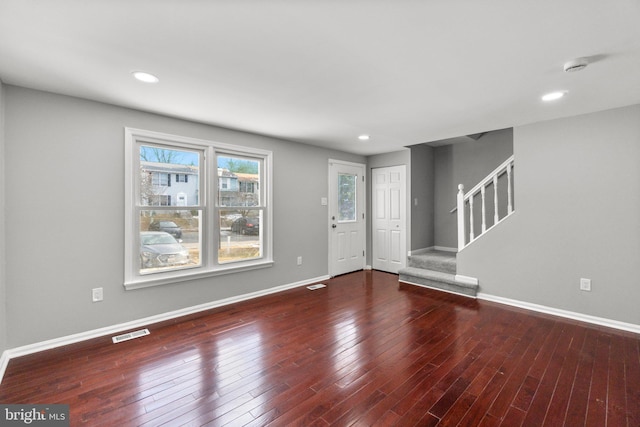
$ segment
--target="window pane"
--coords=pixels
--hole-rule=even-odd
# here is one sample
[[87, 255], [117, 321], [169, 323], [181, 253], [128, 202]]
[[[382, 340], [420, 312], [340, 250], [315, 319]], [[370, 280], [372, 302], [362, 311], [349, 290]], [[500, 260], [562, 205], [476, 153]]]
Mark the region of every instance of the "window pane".
[[195, 151], [168, 149], [155, 146], [140, 145], [140, 204], [144, 206], [199, 206], [199, 162], [200, 158], [199, 153]]
[[260, 206], [260, 169], [261, 161], [259, 160], [226, 156], [218, 156], [217, 160], [218, 174], [218, 200], [219, 206], [229, 207], [250, 206]]
[[234, 209], [232, 210], [221, 210], [219, 214], [220, 232], [220, 241], [218, 255], [218, 263], [225, 263], [260, 258], [262, 257], [262, 211], [258, 209], [246, 210]]
[[149, 210], [143, 210], [140, 214], [140, 273], [150, 273], [173, 270], [188, 267], [201, 266], [200, 211], [196, 210], [157, 211]]
[[346, 174], [340, 173], [338, 176], [338, 221], [356, 221], [356, 189], [357, 175]]

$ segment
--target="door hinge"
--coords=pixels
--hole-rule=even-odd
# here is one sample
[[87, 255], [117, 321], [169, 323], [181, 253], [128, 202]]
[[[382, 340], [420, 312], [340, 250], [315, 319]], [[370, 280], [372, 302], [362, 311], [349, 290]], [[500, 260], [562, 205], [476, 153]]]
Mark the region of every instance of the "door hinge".
[[365, 255], [365, 251], [363, 251], [363, 258]]

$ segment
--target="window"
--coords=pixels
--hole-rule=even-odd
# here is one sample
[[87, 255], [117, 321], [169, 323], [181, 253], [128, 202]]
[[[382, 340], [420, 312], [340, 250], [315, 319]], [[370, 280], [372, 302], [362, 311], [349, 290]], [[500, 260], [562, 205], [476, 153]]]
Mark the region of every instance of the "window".
[[170, 177], [170, 175], [166, 173], [161, 173], [153, 172], [152, 175], [152, 185], [157, 186], [170, 186], [171, 182]]
[[150, 194], [148, 198], [148, 202], [150, 206], [171, 206], [171, 195], [154, 194]]
[[[131, 129], [126, 129], [126, 197], [125, 288], [131, 289], [268, 266], [272, 265], [270, 186], [271, 152], [208, 141]], [[238, 185], [239, 175], [245, 181], [250, 180], [253, 191], [248, 193], [247, 186]]]
[[223, 190], [218, 193], [218, 215], [221, 245], [219, 250], [218, 259], [220, 263], [227, 263], [258, 258], [262, 256], [261, 252], [260, 236], [262, 232], [262, 224], [264, 216], [264, 208], [259, 194], [248, 194], [242, 191], [242, 186], [232, 184], [238, 181], [237, 173], [250, 174], [259, 181], [263, 162], [259, 159], [249, 157], [231, 156], [221, 152], [217, 157], [218, 175], [224, 177], [228, 184]]
[[356, 221], [356, 204], [357, 200], [356, 196], [357, 182], [357, 175], [339, 173], [338, 178], [338, 212], [339, 216], [338, 221], [343, 222], [352, 222]]
[[254, 193], [256, 187], [254, 182], [248, 182], [244, 181], [239, 183], [241, 192], [250, 193]]

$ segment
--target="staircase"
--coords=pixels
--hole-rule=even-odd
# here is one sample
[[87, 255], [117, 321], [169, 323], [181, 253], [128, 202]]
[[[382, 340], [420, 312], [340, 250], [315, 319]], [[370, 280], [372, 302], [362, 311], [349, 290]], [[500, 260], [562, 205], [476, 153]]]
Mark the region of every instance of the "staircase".
[[[458, 251], [462, 251], [467, 246], [496, 226], [514, 212], [513, 199], [513, 178], [514, 156], [511, 156], [470, 190], [465, 193], [463, 184], [458, 185], [457, 205], [449, 212], [457, 214], [458, 236]], [[463, 295], [475, 298], [478, 290], [478, 279], [457, 274], [456, 252], [449, 252], [434, 250], [427, 250], [408, 257], [408, 267], [399, 270], [399, 281], [412, 284]], [[474, 212], [474, 201], [479, 205]]]
[[475, 298], [477, 293], [478, 285], [477, 280], [456, 275], [456, 253], [433, 250], [431, 250], [418, 254], [409, 256], [408, 261], [408, 267], [399, 270], [399, 281], [449, 292], [463, 295]]

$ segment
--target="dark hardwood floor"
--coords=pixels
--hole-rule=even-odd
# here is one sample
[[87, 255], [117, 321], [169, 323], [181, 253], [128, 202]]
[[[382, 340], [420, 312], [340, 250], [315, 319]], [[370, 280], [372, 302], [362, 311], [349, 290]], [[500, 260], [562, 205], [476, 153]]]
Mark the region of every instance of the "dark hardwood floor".
[[148, 327], [152, 335], [117, 344], [106, 337], [11, 360], [0, 388], [0, 403], [69, 403], [72, 425], [103, 426], [213, 425], [248, 426], [323, 425], [400, 426], [640, 426], [640, 336], [408, 285], [398, 285], [397, 275], [369, 271], [349, 274], [327, 281], [327, 288], [311, 291], [303, 287]]

